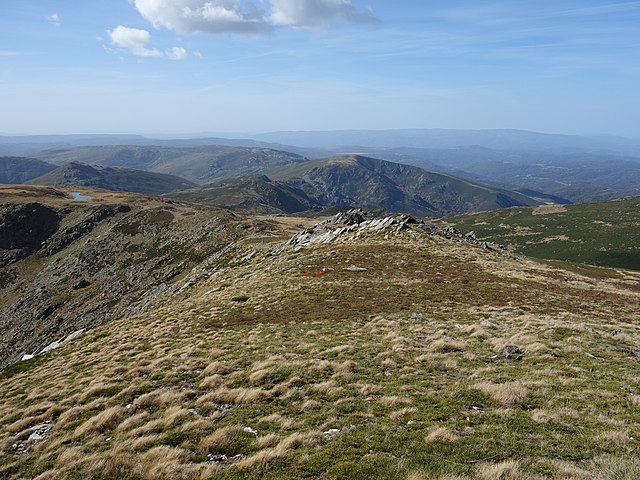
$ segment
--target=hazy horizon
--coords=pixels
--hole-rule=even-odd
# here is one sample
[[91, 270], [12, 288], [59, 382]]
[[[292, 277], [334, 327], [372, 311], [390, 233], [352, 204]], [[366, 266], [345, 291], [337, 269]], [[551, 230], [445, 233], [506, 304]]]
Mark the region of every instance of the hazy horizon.
[[526, 1], [453, 2], [409, 0], [392, 4], [378, 0], [248, 0], [135, 0], [67, 2], [5, 0], [0, 6], [0, 100], [7, 114], [0, 121], [1, 135], [96, 134], [138, 134], [149, 136], [249, 135], [281, 131], [380, 130], [413, 128], [472, 129], [512, 129], [572, 135], [612, 135], [640, 139], [640, 98], [636, 93], [640, 80], [640, 1]]

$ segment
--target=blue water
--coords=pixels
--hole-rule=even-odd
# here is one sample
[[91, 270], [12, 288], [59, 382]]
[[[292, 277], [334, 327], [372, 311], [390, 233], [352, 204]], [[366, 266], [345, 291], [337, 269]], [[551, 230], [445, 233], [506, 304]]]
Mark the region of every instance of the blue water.
[[86, 201], [91, 199], [93, 197], [83, 195], [78, 192], [70, 192], [74, 200], [82, 201]]

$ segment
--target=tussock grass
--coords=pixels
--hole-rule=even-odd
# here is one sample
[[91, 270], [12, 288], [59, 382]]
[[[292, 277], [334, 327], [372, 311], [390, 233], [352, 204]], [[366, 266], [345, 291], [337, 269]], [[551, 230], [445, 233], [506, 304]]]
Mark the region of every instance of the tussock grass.
[[461, 438], [449, 429], [445, 427], [436, 427], [428, 433], [425, 439], [425, 443], [444, 442], [453, 442]]
[[91, 417], [81, 425], [74, 431], [74, 437], [79, 437], [96, 433], [102, 433], [111, 430], [115, 430], [124, 419], [126, 415], [126, 411], [123, 407], [115, 406], [107, 409]]
[[[83, 337], [81, 342], [59, 350], [25, 372], [0, 380], [0, 479], [79, 478], [142, 480], [149, 478], [222, 479], [249, 478], [452, 478], [636, 478], [639, 447], [629, 437], [638, 437], [640, 385], [632, 355], [606, 347], [610, 344], [626, 345], [640, 333], [640, 289], [603, 277], [592, 279], [525, 260], [517, 261], [443, 240], [401, 234], [388, 240], [367, 237], [362, 243], [329, 245], [268, 257], [257, 255], [256, 260], [203, 281], [175, 304], [105, 326]], [[28, 438], [32, 424], [52, 420], [51, 436], [18, 457], [11, 446]], [[501, 345], [516, 345], [526, 354], [518, 362], [501, 357]], [[316, 277], [287, 272], [293, 267], [314, 271], [329, 267], [338, 273]], [[349, 276], [340, 269], [351, 264], [367, 265], [370, 276]], [[232, 297], [251, 291], [250, 302], [233, 302]], [[610, 332], [623, 324], [624, 334], [618, 342]]]
[[491, 383], [480, 383], [473, 386], [475, 388], [489, 395], [494, 401], [503, 406], [510, 407], [521, 404], [529, 397], [529, 390], [520, 383], [518, 382], [510, 382], [501, 384]]

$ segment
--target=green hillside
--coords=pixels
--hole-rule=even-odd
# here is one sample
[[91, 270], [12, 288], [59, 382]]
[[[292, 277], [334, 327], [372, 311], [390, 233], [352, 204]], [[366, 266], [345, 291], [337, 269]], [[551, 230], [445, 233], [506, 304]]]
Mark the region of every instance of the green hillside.
[[78, 162], [109, 167], [126, 167], [179, 176], [199, 184], [207, 183], [217, 179], [263, 173], [268, 170], [281, 166], [306, 161], [304, 157], [291, 153], [259, 147], [238, 147], [218, 145], [184, 148], [153, 146], [121, 146], [98, 146], [47, 150], [38, 154], [38, 158], [58, 164]]
[[640, 270], [640, 196], [607, 202], [558, 206], [546, 206], [535, 208], [515, 208], [456, 217], [447, 220], [464, 233], [473, 231], [479, 239], [503, 243], [521, 253], [539, 258], [548, 259], [565, 260], [596, 265]]
[[152, 194], [161, 194], [173, 191], [194, 187], [194, 183], [176, 176], [119, 167], [112, 168], [88, 165], [76, 162], [72, 162], [28, 182], [35, 185], [68, 186], [99, 188], [110, 190]]

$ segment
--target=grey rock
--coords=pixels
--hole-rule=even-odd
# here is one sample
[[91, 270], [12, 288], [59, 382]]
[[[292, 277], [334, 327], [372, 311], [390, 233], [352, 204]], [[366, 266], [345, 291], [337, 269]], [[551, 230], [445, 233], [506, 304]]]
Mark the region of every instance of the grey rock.
[[504, 358], [517, 361], [521, 360], [524, 356], [519, 347], [512, 345], [507, 345], [502, 350], [501, 354]]
[[360, 267], [353, 265], [350, 266], [343, 269], [351, 272], [362, 272], [367, 271], [367, 269], [363, 267]]

